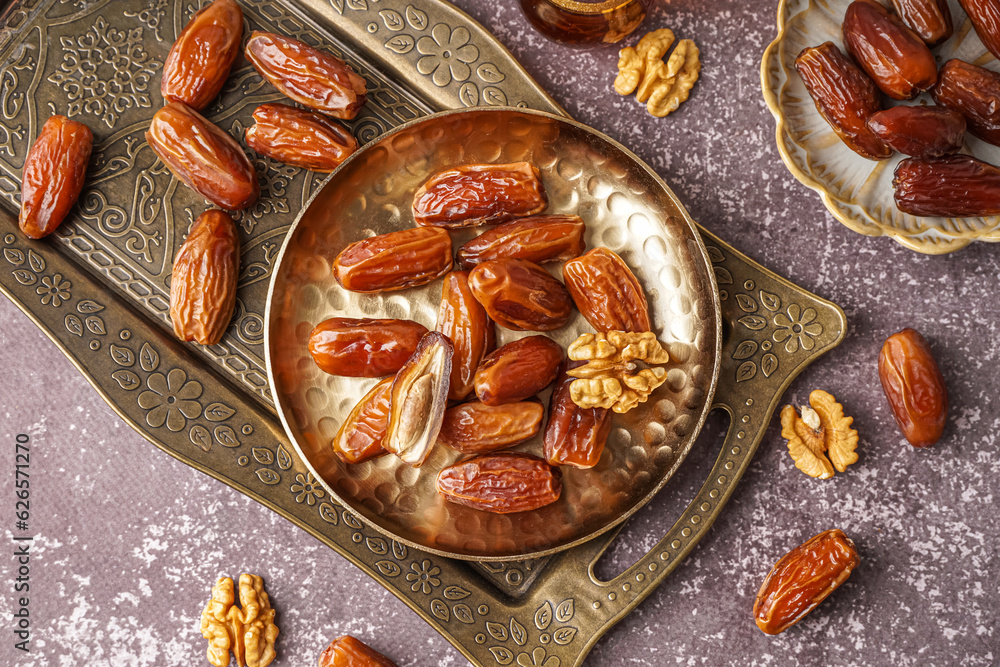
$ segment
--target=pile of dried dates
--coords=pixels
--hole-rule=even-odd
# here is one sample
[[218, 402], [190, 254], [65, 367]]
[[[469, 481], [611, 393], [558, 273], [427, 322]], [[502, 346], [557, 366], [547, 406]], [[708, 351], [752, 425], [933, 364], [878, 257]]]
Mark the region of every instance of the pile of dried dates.
[[[625, 412], [645, 400], [664, 380], [668, 356], [652, 332], [646, 297], [635, 275], [617, 254], [603, 247], [585, 253], [585, 222], [576, 215], [544, 215], [548, 200], [537, 167], [527, 162], [507, 164], [467, 164], [435, 173], [415, 192], [412, 209], [415, 226], [350, 243], [335, 257], [332, 270], [339, 285], [351, 292], [377, 293], [408, 289], [444, 278], [436, 332], [410, 320], [333, 317], [318, 324], [309, 335], [309, 350], [318, 367], [329, 374], [382, 379], [356, 405], [331, 443], [336, 455], [347, 464], [357, 463], [389, 452], [414, 468], [423, 464], [436, 444], [471, 456], [438, 472], [437, 491], [448, 501], [495, 513], [525, 512], [556, 502], [562, 490], [558, 465], [589, 469], [598, 463], [611, 427], [612, 411]], [[555, 340], [538, 333], [496, 347], [496, 325], [518, 332], [552, 332], [565, 326], [575, 306], [599, 333], [582, 335], [566, 352]], [[541, 433], [546, 410], [538, 395], [554, 383], [544, 434], [544, 458], [506, 450]], [[454, 251], [449, 230], [496, 225]], [[563, 261], [562, 282], [540, 265]]]
[[[226, 211], [244, 210], [255, 202], [260, 193], [257, 175], [240, 143], [199, 113], [218, 96], [241, 49], [244, 14], [235, 0], [216, 0], [194, 15], [171, 48], [164, 65], [160, 91], [167, 104], [154, 115], [145, 137], [153, 151], [179, 180], [220, 208], [207, 211], [198, 218], [175, 256], [171, 280], [170, 313], [175, 335], [180, 339], [210, 346], [220, 341], [233, 314], [239, 265], [239, 237], [232, 217]], [[263, 104], [253, 112], [254, 124], [246, 130], [246, 143], [252, 150], [281, 162], [319, 172], [331, 172], [358, 148], [354, 136], [331, 119], [354, 119], [366, 100], [366, 82], [342, 60], [297, 40], [270, 33], [254, 32], [247, 42], [244, 54], [266, 81], [308, 110], [283, 104]], [[27, 237], [40, 238], [51, 233], [61, 224], [81, 192], [94, 139], [88, 126], [57, 115], [46, 122], [26, 158], [22, 180], [22, 204], [19, 225]]]
[[[794, 63], [820, 113], [846, 145], [865, 158], [883, 161], [897, 151], [909, 156], [896, 167], [893, 184], [897, 209], [916, 216], [969, 217], [1000, 215], [1000, 168], [960, 152], [967, 131], [989, 144], [1000, 145], [1000, 74], [959, 59], [948, 60], [939, 70], [931, 49], [945, 42], [955, 31], [947, 0], [892, 0], [894, 13], [875, 0], [856, 0], [849, 5], [843, 21], [843, 41], [849, 56], [831, 41], [802, 51]], [[995, 0], [960, 0], [984, 46], [1000, 59], [1000, 3]], [[893, 100], [910, 100], [927, 91], [938, 104], [929, 106], [900, 106], [884, 109], [882, 94]]]

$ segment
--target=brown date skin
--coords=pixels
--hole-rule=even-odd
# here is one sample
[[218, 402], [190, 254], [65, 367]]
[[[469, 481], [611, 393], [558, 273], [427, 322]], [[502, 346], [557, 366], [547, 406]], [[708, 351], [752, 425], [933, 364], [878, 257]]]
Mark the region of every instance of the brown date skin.
[[413, 217], [418, 225], [457, 228], [501, 223], [515, 218], [533, 215], [542, 212], [547, 204], [547, 198], [536, 167], [527, 162], [506, 164], [470, 164], [439, 172], [430, 177], [416, 192], [413, 203]]
[[898, 100], [909, 100], [933, 86], [937, 79], [937, 65], [928, 47], [918, 35], [904, 25], [902, 21], [875, 0], [856, 0], [848, 7], [843, 24], [843, 35], [846, 48], [867, 74], [886, 95]]
[[610, 331], [643, 332], [652, 330], [646, 297], [638, 280], [621, 257], [607, 248], [598, 247], [577, 258], [568, 262], [563, 267], [563, 276], [566, 286], [577, 308], [594, 328], [603, 333]]
[[354, 637], [347, 634], [333, 641], [321, 654], [318, 663], [319, 667], [397, 667], [395, 663]]
[[534, 510], [555, 502], [561, 494], [561, 473], [541, 459], [531, 455], [509, 452], [478, 456], [455, 464], [440, 471], [437, 480], [437, 491], [448, 501], [484, 511], [503, 514]]
[[900, 211], [917, 216], [948, 217], [976, 217], [1000, 215], [1000, 168], [967, 155], [951, 155], [938, 158], [909, 158], [900, 162], [895, 171], [893, 181], [895, 204]]
[[566, 325], [572, 311], [572, 300], [565, 286], [541, 267], [529, 261], [520, 259], [489, 260], [477, 266], [469, 273], [469, 283], [472, 293], [495, 322], [509, 329], [521, 331], [552, 331]]
[[539, 215], [505, 223], [491, 229], [463, 245], [457, 252], [457, 260], [462, 269], [469, 269], [485, 261], [506, 258], [524, 259], [539, 264], [552, 261], [565, 261], [578, 256], [584, 252], [586, 245], [584, 240], [585, 224], [578, 215]]
[[355, 118], [366, 101], [366, 82], [346, 63], [332, 54], [314, 48], [296, 39], [254, 30], [245, 48], [245, 55], [265, 80], [289, 98], [319, 112], [338, 118], [349, 120]]
[[386, 453], [382, 443], [387, 431], [390, 408], [390, 395], [393, 378], [389, 377], [376, 384], [355, 406], [332, 441], [334, 452], [341, 461], [349, 464], [358, 463]]
[[28, 238], [39, 239], [53, 232], [62, 222], [78, 198], [82, 190], [93, 143], [93, 134], [86, 125], [55, 114], [46, 121], [26, 156], [22, 174], [19, 227]]
[[536, 395], [555, 380], [564, 355], [562, 348], [558, 343], [544, 336], [530, 336], [510, 342], [499, 348], [486, 357], [475, 373], [475, 394], [483, 404], [494, 406], [521, 401]]
[[145, 137], [151, 148], [177, 178], [207, 199], [226, 210], [241, 210], [251, 205], [259, 196], [259, 186], [255, 170], [239, 145], [233, 138], [198, 113], [182, 103], [172, 102], [159, 110], [154, 116]]
[[956, 152], [961, 149], [964, 140], [966, 125], [965, 119], [960, 113], [944, 107], [898, 106], [873, 114], [867, 121], [868, 128], [889, 147], [904, 154], [917, 157], [935, 157]]
[[308, 348], [314, 360], [321, 370], [332, 375], [352, 377], [381, 377], [394, 374], [403, 366], [415, 350], [420, 340], [428, 331], [423, 325], [409, 320], [387, 319], [330, 318], [317, 325], [310, 334]]
[[966, 12], [983, 44], [996, 58], [1000, 58], [1000, 4], [995, 0], [959, 0], [960, 5]]
[[494, 406], [490, 406], [478, 401], [472, 401], [446, 409], [442, 428], [438, 436], [438, 442], [461, 453], [472, 454], [483, 454], [507, 448], [531, 438], [539, 432], [544, 415], [544, 409], [540, 401], [533, 400]]
[[778, 634], [799, 621], [841, 585], [858, 565], [860, 560], [853, 542], [838, 528], [821, 533], [789, 552], [776, 563], [766, 577], [756, 597], [753, 610], [755, 622], [764, 633], [770, 635]]
[[331, 172], [357, 150], [357, 141], [347, 130], [321, 114], [282, 104], [265, 104], [257, 107], [253, 115], [255, 124], [248, 128], [245, 134], [247, 145], [255, 151], [283, 163], [322, 173]]
[[910, 444], [919, 448], [929, 447], [940, 439], [946, 423], [949, 404], [947, 391], [940, 369], [926, 340], [915, 329], [907, 328], [887, 338], [878, 357], [879, 379], [897, 424]]
[[209, 210], [199, 216], [174, 258], [171, 276], [170, 297], [170, 314], [175, 334], [181, 341], [194, 341], [202, 345], [214, 345], [220, 341], [231, 319], [235, 304], [237, 280], [239, 272], [240, 246], [236, 225], [227, 213], [217, 210]]
[[169, 102], [182, 102], [193, 109], [200, 110], [206, 107], [220, 92], [240, 51], [243, 23], [242, 10], [234, 0], [215, 0], [192, 17], [172, 46], [164, 64], [161, 91], [163, 98]]
[[472, 393], [474, 375], [483, 358], [495, 348], [495, 326], [483, 307], [474, 297], [468, 283], [468, 271], [453, 271], [445, 277], [436, 329], [451, 339], [455, 349], [453, 359], [448, 399], [453, 400], [463, 400]]
[[544, 456], [548, 463], [558, 466], [566, 465], [584, 469], [592, 468], [599, 462], [612, 426], [612, 411], [600, 408], [581, 408], [574, 403], [570, 395], [570, 384], [576, 379], [567, 375], [566, 371], [587, 363], [579, 361], [566, 361], [561, 368], [549, 404], [549, 416], [544, 435]]
[[953, 33], [953, 21], [947, 0], [891, 0], [895, 11], [905, 25], [915, 32], [928, 46], [932, 48], [946, 41]]
[[946, 62], [940, 70], [938, 82], [931, 92], [938, 104], [954, 110], [965, 116], [969, 132], [986, 142], [1000, 146], [1000, 74], [957, 59], [953, 59]]
[[448, 273], [452, 267], [452, 248], [451, 239], [447, 231], [439, 228], [411, 228], [380, 235], [352, 243], [339, 253], [333, 265], [333, 273], [339, 284], [349, 291], [367, 293], [399, 290], [426, 284]]
[[868, 159], [877, 160], [888, 158], [893, 152], [864, 124], [868, 117], [882, 108], [880, 94], [874, 83], [832, 42], [827, 42], [819, 46], [804, 49], [796, 59], [795, 66], [821, 115], [846, 145], [860, 155]]

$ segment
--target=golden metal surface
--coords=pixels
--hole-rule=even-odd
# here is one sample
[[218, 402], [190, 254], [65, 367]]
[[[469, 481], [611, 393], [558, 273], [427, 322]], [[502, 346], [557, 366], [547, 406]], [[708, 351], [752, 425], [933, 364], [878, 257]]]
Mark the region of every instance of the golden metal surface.
[[[620, 144], [574, 121], [536, 111], [471, 109], [437, 114], [397, 128], [352, 156], [317, 193], [293, 227], [278, 258], [265, 321], [265, 349], [278, 412], [290, 436], [328, 492], [392, 538], [441, 555], [479, 560], [537, 557], [576, 545], [622, 522], [661, 489], [691, 447], [710, 406], [720, 365], [721, 323], [718, 294], [710, 262], [693, 222], [671, 191], [654, 172]], [[441, 281], [419, 288], [379, 295], [349, 293], [337, 284], [330, 269], [333, 259], [349, 243], [372, 235], [413, 227], [411, 206], [415, 190], [435, 172], [467, 163], [507, 163], [523, 160], [538, 166], [549, 198], [548, 213], [578, 214], [587, 222], [587, 247], [609, 247], [624, 258], [648, 293], [654, 330], [671, 355], [667, 380], [643, 405], [625, 415], [616, 415], [601, 462], [591, 470], [563, 467], [563, 492], [558, 502], [531, 512], [499, 516], [446, 502], [435, 490], [436, 473], [462, 456], [440, 445], [418, 470], [391, 456], [346, 465], [334, 456], [330, 443], [358, 399], [378, 381], [327, 375], [314, 364], [307, 348], [310, 329], [328, 317], [409, 318], [434, 329], [440, 301]], [[565, 327], [549, 335], [565, 348], [581, 334], [593, 330], [577, 311]], [[514, 449], [543, 455], [540, 435]], [[527, 335], [498, 327], [498, 346]], [[455, 244], [476, 236], [476, 232], [455, 234]]]
[[[266, 160], [257, 165], [269, 210], [241, 218], [244, 269], [237, 294], [243, 308], [221, 345], [205, 350], [173, 340], [163, 307], [170, 263], [185, 229], [185, 208], [199, 213], [206, 205], [176, 183], [153, 158], [141, 135], [159, 105], [156, 68], [197, 4], [167, 0], [96, 0], [86, 3], [16, 0], [0, 13], [0, 75], [7, 85], [0, 127], [0, 289], [53, 341], [123, 420], [161, 450], [258, 501], [316, 537], [388, 589], [436, 629], [475, 665], [540, 665], [562, 667], [581, 664], [594, 643], [668, 577], [714, 522], [750, 463], [784, 389], [812, 361], [841, 342], [847, 325], [842, 310], [773, 274], [700, 226], [719, 289], [724, 333], [719, 380], [712, 407], [728, 411], [733, 423], [723, 443], [699, 442], [719, 455], [697, 496], [669, 531], [636, 564], [609, 582], [596, 578], [592, 566], [616, 536], [615, 529], [556, 555], [534, 560], [468, 563], [427, 553], [386, 537], [330, 498], [288, 439], [269, 402], [270, 386], [258, 380], [263, 357], [260, 315], [275, 252], [303, 203], [322, 181]], [[239, 0], [251, 28], [282, 32], [342, 54], [362, 72], [374, 93], [354, 130], [365, 140], [429, 111], [478, 105], [511, 104], [558, 112], [559, 108], [496, 40], [465, 14], [438, 0]], [[58, 233], [38, 242], [24, 239], [16, 225], [20, 168], [29, 143], [52, 110], [88, 121], [96, 133], [93, 169], [80, 202]], [[256, 103], [277, 99], [248, 68], [239, 68], [208, 115], [238, 135]], [[65, 88], [68, 78], [106, 72], [113, 62], [128, 63], [121, 89]], [[442, 42], [474, 47], [467, 80], [457, 80], [442, 64]], [[194, 418], [169, 409], [171, 390], [182, 386], [200, 409]], [[811, 323], [821, 325], [817, 336], [798, 330]], [[86, 52], [79, 40], [101, 47]]]

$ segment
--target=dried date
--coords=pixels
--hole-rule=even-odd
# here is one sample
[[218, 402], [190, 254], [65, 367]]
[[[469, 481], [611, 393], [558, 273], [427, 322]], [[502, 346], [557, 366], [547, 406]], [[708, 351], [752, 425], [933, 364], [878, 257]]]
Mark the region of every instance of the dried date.
[[495, 322], [509, 329], [521, 331], [552, 331], [566, 325], [572, 311], [572, 300], [565, 286], [541, 267], [529, 261], [520, 259], [489, 260], [477, 266], [469, 273], [469, 283], [472, 293]]
[[214, 345], [220, 341], [230, 321], [234, 309], [240, 257], [240, 243], [235, 223], [226, 212], [210, 209], [198, 218], [175, 256], [172, 269], [170, 291], [170, 314], [175, 335], [182, 341], [194, 341], [202, 345]]
[[445, 277], [436, 329], [448, 337], [453, 342], [455, 350], [450, 381], [449, 400], [462, 400], [472, 393], [475, 372], [484, 357], [495, 348], [495, 326], [483, 307], [474, 297], [468, 283], [468, 273], [464, 271], [453, 271]]
[[804, 49], [796, 59], [795, 66], [815, 104], [818, 111], [846, 145], [860, 155], [868, 159], [879, 160], [889, 157], [893, 152], [865, 125], [867, 119], [882, 108], [881, 100], [877, 86], [832, 42], [827, 42], [819, 46]]
[[1000, 58], [1000, 3], [996, 0], [959, 0], [960, 4], [967, 14], [972, 23], [974, 28], [984, 45], [996, 58]]
[[534, 510], [555, 502], [561, 495], [560, 472], [541, 459], [530, 455], [517, 453], [498, 453], [478, 456], [445, 468], [437, 476], [437, 490], [448, 501], [484, 511], [502, 514]]
[[907, 155], [918, 157], [934, 157], [957, 152], [963, 145], [966, 127], [966, 120], [960, 113], [944, 107], [898, 106], [874, 114], [868, 119], [867, 126], [881, 141], [891, 148]]
[[333, 641], [320, 655], [318, 667], [396, 667], [395, 663], [359, 640], [349, 635], [345, 635]]
[[438, 332], [428, 332], [421, 340], [412, 356], [394, 377], [390, 395], [390, 413], [386, 436], [383, 441], [383, 447], [396, 455], [405, 463], [418, 468], [426, 459], [440, 431], [446, 406], [454, 347], [450, 339]]
[[446, 274], [452, 268], [452, 248], [451, 239], [447, 231], [439, 228], [411, 228], [376, 236], [352, 243], [339, 253], [333, 265], [333, 273], [339, 284], [349, 291], [368, 293], [372, 292], [393, 291], [426, 284]]
[[552, 465], [566, 465], [585, 469], [594, 467], [600, 461], [612, 424], [612, 411], [601, 408], [581, 408], [571, 399], [570, 386], [575, 378], [568, 376], [565, 371], [581, 366], [586, 363], [567, 361], [561, 368], [549, 404], [549, 416], [544, 435], [544, 458]]
[[969, 132], [986, 142], [1000, 146], [1000, 74], [957, 59], [953, 59], [946, 62], [940, 70], [938, 82], [931, 92], [937, 103], [961, 113], [966, 119]]
[[756, 624], [766, 634], [772, 635], [780, 633], [803, 618], [843, 583], [858, 565], [860, 561], [853, 542], [838, 528], [817, 535], [788, 553], [775, 564], [765, 579], [758, 593], [754, 604], [753, 613]]
[[476, 395], [483, 404], [494, 406], [521, 401], [536, 395], [555, 380], [564, 355], [562, 348], [558, 343], [544, 336], [529, 336], [511, 342], [499, 348], [486, 357], [476, 371], [474, 381]]
[[643, 332], [652, 330], [646, 297], [638, 280], [620, 256], [607, 248], [599, 247], [565, 264], [563, 268], [563, 278], [574, 303], [590, 324], [603, 334], [609, 331]]
[[879, 378], [884, 392], [899, 428], [912, 446], [920, 448], [928, 447], [936, 443], [940, 438], [946, 423], [949, 404], [947, 391], [942, 374], [926, 340], [915, 329], [907, 328], [887, 338], [878, 357]]
[[1000, 168], [967, 155], [952, 155], [938, 158], [909, 158], [900, 162], [895, 171], [893, 181], [895, 204], [900, 211], [917, 216], [962, 217], [976, 217], [1000, 215]]
[[547, 206], [547, 199], [537, 168], [527, 162], [506, 164], [470, 164], [439, 172], [430, 177], [416, 192], [413, 202], [413, 216], [417, 225], [456, 228], [493, 224], [539, 213]]
[[315, 362], [324, 372], [334, 375], [353, 377], [380, 377], [394, 374], [406, 363], [427, 331], [423, 325], [409, 320], [385, 319], [330, 318], [317, 325], [310, 334], [308, 348]]
[[259, 196], [259, 187], [255, 170], [236, 141], [208, 120], [182, 103], [173, 102], [160, 109], [154, 116], [145, 137], [151, 148], [177, 178], [207, 199], [226, 210], [241, 210], [251, 205]]
[[438, 437], [439, 443], [466, 454], [481, 454], [501, 450], [531, 438], [539, 432], [544, 414], [543, 406], [537, 399], [495, 406], [490, 406], [478, 401], [473, 401], [452, 407], [446, 410], [442, 427]]
[[52, 233], [61, 224], [78, 198], [82, 190], [93, 143], [93, 134], [87, 126], [59, 115], [53, 115], [46, 121], [26, 156], [22, 172], [19, 227], [28, 238], [38, 239]]
[[921, 38], [875, 0], [855, 0], [847, 9], [843, 25], [843, 37], [846, 48], [867, 74], [886, 95], [898, 100], [909, 100], [933, 86], [937, 79], [937, 66], [933, 55]]
[[332, 171], [357, 150], [357, 141], [348, 131], [322, 114], [317, 113], [282, 104], [263, 104], [253, 112], [254, 125], [247, 129], [245, 135], [248, 146], [256, 152], [281, 162], [313, 171], [326, 173]]
[[954, 32], [953, 21], [947, 0], [892, 0], [893, 7], [905, 25], [915, 32], [928, 46], [932, 48], [946, 41]]
[[585, 224], [580, 217], [573, 215], [540, 215], [505, 223], [487, 231], [462, 246], [457, 253], [457, 261], [462, 268], [469, 269], [485, 261], [507, 258], [523, 259], [539, 264], [552, 261], [565, 261], [575, 258], [584, 252], [586, 245], [584, 240]]
[[243, 23], [242, 10], [234, 0], [216, 0], [194, 15], [173, 44], [164, 63], [161, 91], [163, 98], [169, 102], [181, 102], [196, 110], [202, 110], [219, 94], [240, 51]]
[[374, 386], [355, 406], [332, 441], [332, 447], [337, 457], [342, 461], [349, 464], [358, 463], [386, 453], [382, 445], [387, 431], [390, 406], [390, 395], [393, 378], [386, 378]]
[[337, 118], [349, 120], [356, 117], [366, 100], [366, 82], [344, 61], [331, 54], [314, 48], [298, 40], [271, 33], [254, 31], [245, 48], [245, 55], [265, 80], [286, 96], [312, 109]]

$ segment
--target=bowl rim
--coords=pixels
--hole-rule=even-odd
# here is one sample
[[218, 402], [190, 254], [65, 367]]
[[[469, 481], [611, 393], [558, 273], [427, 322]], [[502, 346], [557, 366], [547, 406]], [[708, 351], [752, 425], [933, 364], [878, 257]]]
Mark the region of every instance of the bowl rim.
[[[695, 222], [675, 193], [649, 165], [621, 143], [588, 125], [562, 115], [522, 107], [468, 107], [442, 111], [417, 118], [395, 127], [359, 148], [323, 180], [304, 204], [290, 227], [275, 258], [274, 269], [268, 287], [264, 316], [264, 351], [267, 374], [277, 414], [286, 436], [312, 475], [332, 498], [358, 519], [388, 538], [424, 552], [464, 561], [495, 562], [516, 561], [539, 558], [564, 551], [589, 541], [619, 526], [651, 501], [677, 472], [693, 446], [714, 406], [714, 398], [722, 367], [723, 321], [719, 290], [708, 250]], [[713, 368], [706, 389], [703, 406], [689, 435], [682, 442], [682, 453], [647, 494], [619, 515], [594, 531], [553, 547], [511, 555], [484, 555], [449, 551], [419, 543], [397, 534], [377, 523], [366, 519], [321, 476], [300, 446], [289, 423], [273, 371], [271, 325], [276, 286], [285, 255], [295, 235], [303, 216], [340, 170], [369, 150], [399, 133], [422, 123], [434, 122], [441, 118], [472, 113], [516, 113], [544, 118], [582, 130], [620, 150], [660, 186], [675, 206], [685, 224], [689, 227], [703, 263], [713, 305], [715, 348], [713, 352]]]

